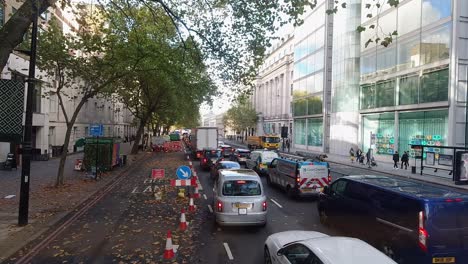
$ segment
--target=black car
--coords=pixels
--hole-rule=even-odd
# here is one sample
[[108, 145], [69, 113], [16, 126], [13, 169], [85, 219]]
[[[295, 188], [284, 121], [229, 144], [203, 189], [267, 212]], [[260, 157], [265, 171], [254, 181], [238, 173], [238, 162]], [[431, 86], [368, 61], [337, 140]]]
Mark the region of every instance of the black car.
[[230, 159], [232, 160], [230, 161], [235, 161], [239, 163], [240, 164], [244, 164], [246, 163], [246, 159], [251, 156], [250, 155], [251, 151], [247, 149], [236, 149], [232, 154]]
[[223, 157], [230, 157], [234, 151], [235, 149], [233, 148], [229, 145], [221, 145], [220, 147]]
[[205, 170], [209, 170], [214, 163], [220, 158], [221, 158], [221, 150], [217, 149], [204, 149], [202, 155], [202, 156], [200, 159], [200, 165], [201, 169]]

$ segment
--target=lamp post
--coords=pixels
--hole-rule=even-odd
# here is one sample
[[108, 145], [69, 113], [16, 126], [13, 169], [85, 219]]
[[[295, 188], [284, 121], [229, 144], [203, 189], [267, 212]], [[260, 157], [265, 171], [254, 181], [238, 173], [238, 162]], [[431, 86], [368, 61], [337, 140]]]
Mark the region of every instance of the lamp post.
[[20, 197], [18, 221], [18, 226], [24, 226], [28, 224], [29, 198], [29, 194], [30, 172], [32, 148], [31, 144], [32, 138], [32, 120], [33, 114], [32, 110], [33, 96], [33, 92], [35, 88], [36, 47], [37, 42], [38, 20], [38, 9], [35, 0], [32, 0], [32, 12], [33, 16], [32, 23], [31, 46], [31, 50], [29, 66], [29, 73], [27, 81], [28, 84], [26, 101], [25, 125], [22, 153], [22, 167], [20, 191]]

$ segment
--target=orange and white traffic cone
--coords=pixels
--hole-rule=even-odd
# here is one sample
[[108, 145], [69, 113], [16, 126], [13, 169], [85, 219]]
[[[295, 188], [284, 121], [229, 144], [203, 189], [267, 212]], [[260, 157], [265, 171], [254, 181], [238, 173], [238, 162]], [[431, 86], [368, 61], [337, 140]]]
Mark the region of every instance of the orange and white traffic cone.
[[185, 215], [185, 211], [183, 207], [181, 210], [181, 214], [179, 228], [181, 231], [185, 231], [187, 228], [187, 224]]
[[190, 156], [188, 154], [187, 156], [187, 160], [190, 160]]
[[167, 236], [166, 245], [163, 257], [165, 259], [170, 259], [174, 258], [175, 255], [172, 243], [171, 231], [170, 230], [167, 232]]
[[192, 161], [189, 161], [189, 165], [190, 169], [194, 170], [193, 169], [193, 165]]
[[189, 212], [195, 212], [196, 208], [194, 204], [193, 198], [194, 197], [190, 196], [189, 205]]
[[199, 190], [198, 185], [199, 184], [196, 184], [195, 189], [193, 196], [193, 198], [200, 198]]

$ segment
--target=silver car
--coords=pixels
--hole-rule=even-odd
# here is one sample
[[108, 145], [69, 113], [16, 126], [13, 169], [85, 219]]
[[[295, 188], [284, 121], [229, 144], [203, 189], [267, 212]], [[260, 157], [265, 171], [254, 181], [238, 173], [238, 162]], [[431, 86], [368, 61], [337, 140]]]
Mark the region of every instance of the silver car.
[[257, 225], [264, 226], [267, 221], [267, 205], [265, 193], [259, 176], [254, 171], [247, 169], [239, 169], [235, 170], [220, 170], [219, 175], [214, 185], [214, 209], [216, 221], [220, 225], [230, 225], [234, 226], [241, 225]]

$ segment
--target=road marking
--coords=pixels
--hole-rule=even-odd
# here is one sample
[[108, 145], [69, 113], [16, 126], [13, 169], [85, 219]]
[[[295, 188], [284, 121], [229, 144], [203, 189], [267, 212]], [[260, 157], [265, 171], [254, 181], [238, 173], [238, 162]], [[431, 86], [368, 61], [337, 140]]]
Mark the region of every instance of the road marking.
[[207, 200], [207, 198], [206, 194], [203, 194], [204, 199]]
[[234, 258], [228, 244], [227, 243], [223, 243], [225, 249], [228, 256], [229, 260], [233, 260]]
[[281, 205], [276, 201], [270, 198], [270, 200], [280, 208], [283, 208], [282, 205]]
[[132, 193], [136, 193], [136, 191], [138, 187], [135, 187], [132, 192]]
[[212, 209], [211, 205], [208, 205], [208, 207], [211, 213], [213, 213], [213, 209]]

